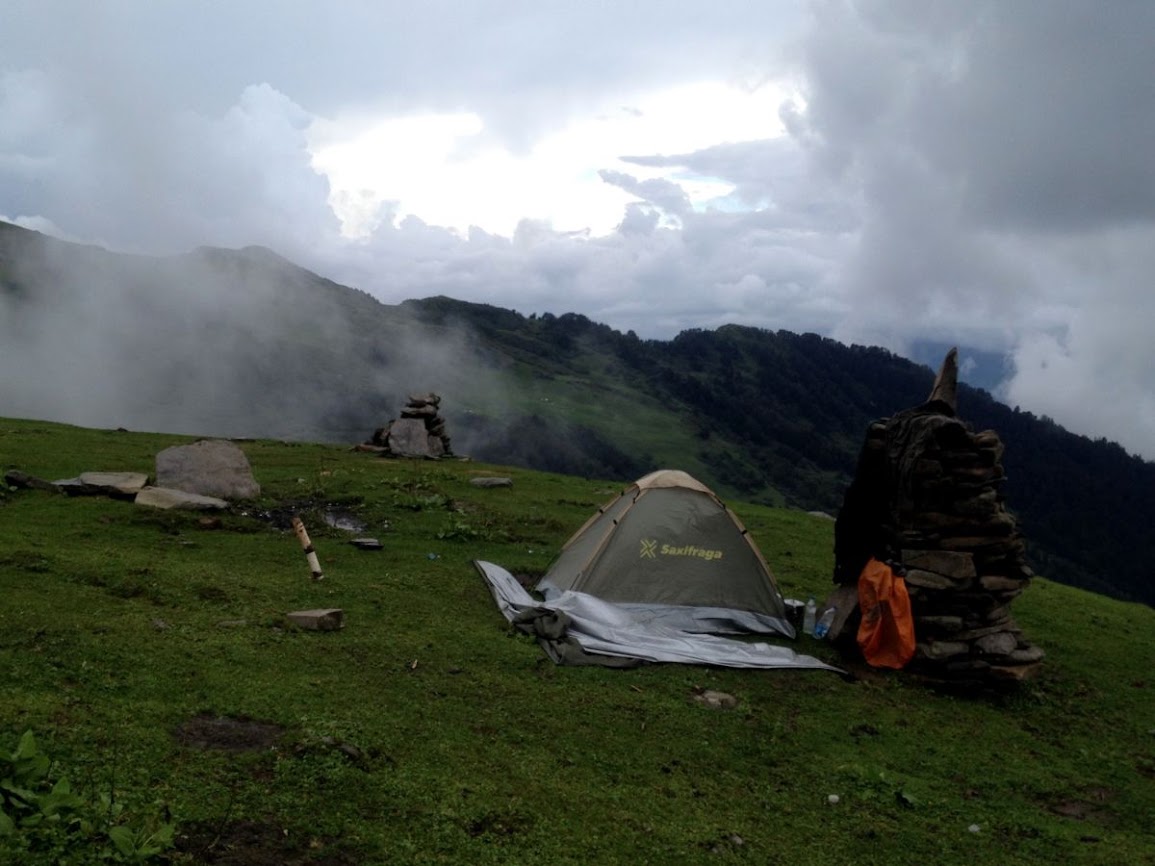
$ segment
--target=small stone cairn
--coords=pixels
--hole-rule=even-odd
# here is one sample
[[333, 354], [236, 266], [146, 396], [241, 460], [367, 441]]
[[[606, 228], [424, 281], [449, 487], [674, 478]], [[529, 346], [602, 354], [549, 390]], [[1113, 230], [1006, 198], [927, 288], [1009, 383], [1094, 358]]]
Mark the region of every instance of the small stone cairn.
[[436, 458], [452, 455], [451, 440], [447, 433], [445, 420], [439, 415], [440, 396], [434, 393], [418, 395], [408, 395], [407, 402], [399, 420], [391, 420], [386, 426], [376, 430], [367, 445], [385, 456]]
[[1028, 585], [1033, 572], [1025, 561], [1025, 543], [1012, 514], [1007, 510], [999, 487], [1005, 476], [1001, 461], [1004, 447], [995, 431], [972, 432], [957, 416], [957, 350], [950, 350], [927, 403], [871, 424], [835, 530], [835, 580], [848, 592], [871, 555], [902, 566], [912, 606], [917, 644], [909, 669], [940, 679], [981, 683], [1022, 680], [1040, 671], [1044, 651], [1027, 640], [1011, 615], [1009, 605]]

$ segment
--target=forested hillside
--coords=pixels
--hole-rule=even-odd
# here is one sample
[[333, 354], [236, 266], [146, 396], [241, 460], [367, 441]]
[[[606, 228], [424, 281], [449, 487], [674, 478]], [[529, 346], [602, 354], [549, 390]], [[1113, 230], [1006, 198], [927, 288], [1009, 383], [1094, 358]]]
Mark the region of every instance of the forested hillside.
[[[129, 256], [64, 242], [0, 222], [0, 415], [152, 431], [341, 442], [361, 442], [399, 410], [409, 391], [438, 391], [457, 453], [508, 464], [626, 482], [660, 466], [685, 469], [729, 498], [837, 513], [868, 423], [923, 401], [932, 385], [932, 371], [879, 348], [846, 346], [821, 336], [729, 326], [684, 332], [670, 341], [644, 340], [572, 313], [533, 315], [441, 297], [390, 305], [309, 272], [265, 249], [203, 249], [170, 258]], [[1106, 441], [1092, 441], [963, 386], [959, 414], [977, 429], [996, 429], [1006, 445], [1004, 493], [1030, 543], [1030, 558], [1038, 573], [1093, 590], [1155, 605], [1155, 541], [1146, 524], [1155, 507], [1155, 466]]]
[[[675, 408], [695, 439], [695, 458], [709, 468], [709, 481], [751, 500], [837, 513], [868, 423], [924, 401], [933, 383], [933, 372], [880, 348], [845, 345], [816, 335], [774, 332], [731, 325], [713, 331], [687, 330], [670, 341], [644, 341], [574, 314], [525, 318], [514, 312], [440, 298], [415, 303], [429, 321], [468, 320], [497, 352], [528, 362], [538, 357], [540, 369], [594, 375], [594, 368], [637, 384], [638, 390]], [[1155, 604], [1155, 537], [1149, 532], [1147, 515], [1155, 513], [1155, 465], [1130, 455], [1115, 443], [1074, 435], [1049, 420], [998, 403], [988, 393], [961, 385], [959, 414], [976, 429], [996, 429], [1006, 446], [1004, 495], [1028, 539], [1032, 564], [1039, 573], [1092, 590]]]

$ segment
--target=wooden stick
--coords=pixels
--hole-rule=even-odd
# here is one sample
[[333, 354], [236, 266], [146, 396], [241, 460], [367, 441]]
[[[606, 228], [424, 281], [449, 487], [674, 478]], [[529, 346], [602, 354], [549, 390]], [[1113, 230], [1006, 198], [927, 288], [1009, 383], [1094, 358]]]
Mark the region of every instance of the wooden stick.
[[292, 525], [306, 555], [307, 560], [312, 573], [312, 578], [316, 581], [324, 578], [316, 553], [308, 534], [302, 522], [297, 516], [292, 517]]

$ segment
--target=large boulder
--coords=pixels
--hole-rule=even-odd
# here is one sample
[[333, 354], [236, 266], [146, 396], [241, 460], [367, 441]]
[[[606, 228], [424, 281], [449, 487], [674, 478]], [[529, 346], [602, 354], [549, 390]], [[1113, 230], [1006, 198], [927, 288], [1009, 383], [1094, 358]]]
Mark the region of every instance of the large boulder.
[[253, 476], [250, 465], [244, 452], [233, 443], [222, 440], [201, 440], [190, 445], [169, 447], [156, 455], [156, 486], [227, 500], [250, 499], [260, 495], [260, 487]]

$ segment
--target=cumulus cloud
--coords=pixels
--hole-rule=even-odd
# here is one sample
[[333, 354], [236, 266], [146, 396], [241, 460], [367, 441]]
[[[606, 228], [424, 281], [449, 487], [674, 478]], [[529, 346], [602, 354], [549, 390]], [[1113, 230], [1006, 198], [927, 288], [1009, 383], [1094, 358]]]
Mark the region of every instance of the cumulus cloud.
[[[1152, 311], [1145, 279], [1155, 264], [1155, 167], [1144, 150], [1155, 129], [1155, 58], [1145, 37], [1155, 29], [1155, 5], [1126, 1], [1109, 4], [924, 0], [738, 2], [713, 5], [645, 0], [607, 10], [591, 4], [502, 0], [490, 4], [284, 1], [200, 6], [13, 0], [0, 8], [0, 214], [63, 237], [139, 252], [180, 252], [203, 244], [271, 246], [295, 262], [389, 301], [440, 294], [532, 312], [576, 312], [652, 338], [729, 322], [818, 333], [902, 351], [930, 340], [1012, 358], [1002, 397], [1085, 433], [1108, 436], [1155, 458], [1155, 425], [1148, 390], [1155, 358], [1142, 326]], [[419, 117], [466, 119], [417, 179], [433, 152], [412, 130]], [[369, 172], [341, 172], [355, 143]], [[491, 206], [482, 220], [466, 196]]]
[[834, 184], [859, 221], [853, 247], [827, 274], [848, 302], [848, 315], [832, 331], [838, 338], [870, 340], [901, 349], [919, 335], [1012, 353], [1014, 374], [1003, 390], [1007, 399], [1092, 435], [1110, 435], [1148, 456], [1155, 456], [1155, 436], [1149, 386], [1155, 362], [1149, 337], [1133, 324], [1150, 313], [1149, 291], [1137, 275], [1148, 270], [1155, 237], [1155, 168], [1142, 150], [1155, 128], [1155, 58], [1144, 44], [1155, 23], [1155, 9], [1148, 4], [916, 3], [896, 1], [867, 4], [831, 2], [817, 3], [804, 54], [805, 108], [788, 116], [794, 137]]
[[285, 96], [264, 83], [244, 88], [234, 105], [221, 116], [207, 117], [185, 110], [170, 110], [113, 87], [110, 96], [76, 88], [70, 79], [40, 72], [13, 72], [0, 78], [0, 157], [0, 210], [13, 216], [49, 220], [69, 236], [124, 249], [158, 253], [179, 252], [201, 244], [241, 246], [260, 242], [293, 249], [337, 228], [335, 217], [323, 206], [328, 184], [311, 168], [304, 138], [311, 118]]
[[607, 183], [620, 188], [659, 209], [673, 218], [681, 217], [691, 209], [690, 199], [683, 188], [675, 182], [662, 178], [655, 178], [640, 180], [624, 172], [608, 170], [600, 170], [599, 175]]

